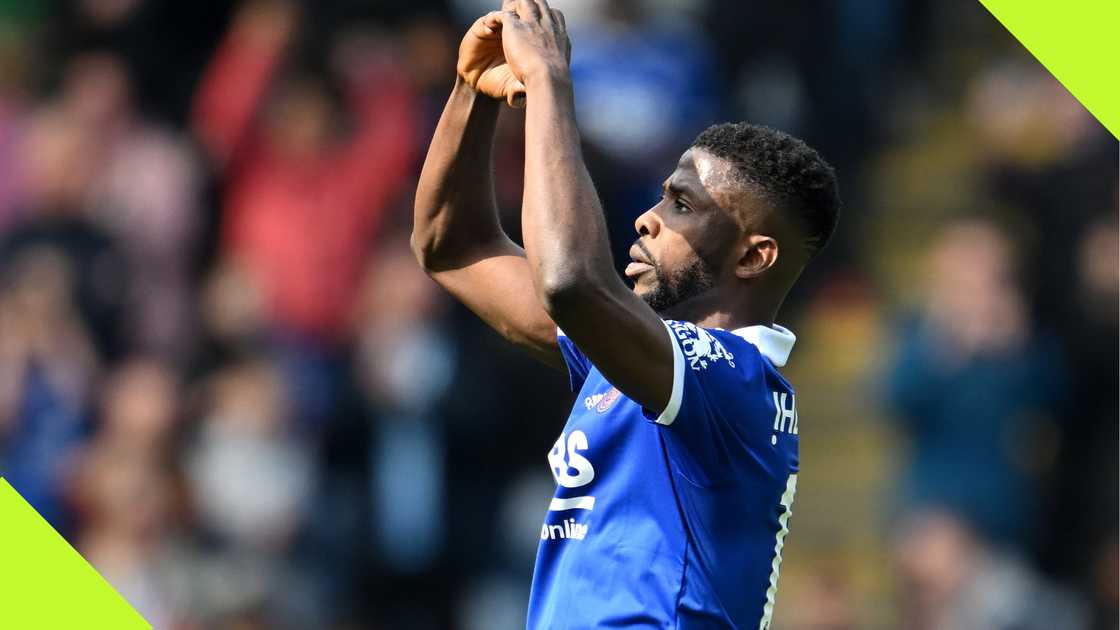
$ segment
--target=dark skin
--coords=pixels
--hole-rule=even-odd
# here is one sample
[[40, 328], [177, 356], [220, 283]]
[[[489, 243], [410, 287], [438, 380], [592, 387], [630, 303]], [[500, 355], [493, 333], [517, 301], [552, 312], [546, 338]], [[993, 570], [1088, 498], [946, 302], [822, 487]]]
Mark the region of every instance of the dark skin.
[[[466, 37], [500, 33], [505, 61], [526, 92], [525, 186], [522, 213], [524, 251], [501, 231], [494, 199], [491, 150], [498, 109], [509, 92], [481, 93], [460, 75], [434, 135], [417, 190], [412, 246], [422, 266], [438, 282], [504, 336], [543, 362], [564, 369], [555, 333], [558, 325], [615, 387], [647, 409], [660, 412], [669, 402], [673, 376], [673, 349], [661, 317], [690, 321], [700, 326], [732, 329], [755, 324], [771, 325], [783, 299], [807, 261], [797, 232], [735, 176], [732, 165], [700, 148], [686, 151], [664, 186], [662, 200], [636, 219], [637, 240], [626, 275], [635, 283], [632, 289], [614, 272], [602, 209], [581, 154], [568, 61], [569, 45], [562, 15], [542, 0], [506, 0], [502, 11], [483, 16]], [[699, 285], [662, 287], [684, 297], [657, 314], [644, 299], [658, 292], [660, 284], [673, 284], [689, 267], [707, 269], [710, 281]], [[471, 67], [471, 59], [460, 59], [460, 70]], [[465, 41], [461, 51], [476, 49]], [[792, 244], [781, 251], [778, 242]]]

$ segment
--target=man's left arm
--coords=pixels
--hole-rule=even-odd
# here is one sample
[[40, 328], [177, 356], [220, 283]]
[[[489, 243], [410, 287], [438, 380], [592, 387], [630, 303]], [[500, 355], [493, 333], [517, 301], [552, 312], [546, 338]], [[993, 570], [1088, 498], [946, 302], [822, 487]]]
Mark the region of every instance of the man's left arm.
[[568, 64], [569, 44], [561, 13], [551, 10], [544, 0], [519, 0], [507, 3], [503, 19], [503, 44], [508, 63], [527, 88], [525, 182], [522, 215], [523, 238], [535, 289], [552, 319], [616, 388], [646, 408], [660, 413], [674, 398], [674, 373], [682, 359], [661, 318], [626, 286], [613, 267], [602, 208], [582, 156], [575, 116], [573, 89]]

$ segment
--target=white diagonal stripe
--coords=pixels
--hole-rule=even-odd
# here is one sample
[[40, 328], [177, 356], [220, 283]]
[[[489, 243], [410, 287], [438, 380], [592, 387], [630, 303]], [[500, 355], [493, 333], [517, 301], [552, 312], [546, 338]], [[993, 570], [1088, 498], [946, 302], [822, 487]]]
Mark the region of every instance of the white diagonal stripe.
[[595, 502], [595, 496], [579, 496], [581, 497], [563, 498], [553, 498], [549, 507], [549, 511], [561, 511], [575, 509], [592, 510]]

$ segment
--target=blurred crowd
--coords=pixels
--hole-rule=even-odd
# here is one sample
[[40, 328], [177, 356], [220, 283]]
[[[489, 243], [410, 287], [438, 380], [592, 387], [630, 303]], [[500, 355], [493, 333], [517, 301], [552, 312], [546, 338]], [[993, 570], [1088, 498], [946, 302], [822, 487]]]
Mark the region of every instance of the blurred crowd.
[[[423, 155], [451, 84], [460, 32], [498, 0], [251, 0], [212, 4], [160, 0], [0, 1], [0, 473], [157, 628], [505, 629], [522, 627], [536, 535], [552, 486], [544, 457], [571, 404], [564, 379], [517, 354], [422, 275], [408, 247], [410, 204]], [[1117, 628], [1118, 579], [1118, 157], [1116, 140], [975, 2], [844, 0], [822, 4], [689, 0], [555, 0], [569, 17], [579, 120], [620, 261], [633, 225], [694, 135], [712, 122], [734, 119], [770, 124], [806, 138], [837, 166], [847, 208], [838, 234], [782, 314], [802, 340], [788, 369], [803, 413], [802, 482], [785, 559], [775, 629], [1100, 630]], [[519, 233], [523, 118], [504, 111], [496, 151], [497, 194], [508, 231]]]

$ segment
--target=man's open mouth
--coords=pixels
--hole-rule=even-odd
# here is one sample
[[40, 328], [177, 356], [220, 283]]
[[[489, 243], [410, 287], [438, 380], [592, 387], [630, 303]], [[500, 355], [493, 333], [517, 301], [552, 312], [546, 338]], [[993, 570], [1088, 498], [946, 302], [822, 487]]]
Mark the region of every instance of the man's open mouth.
[[629, 278], [635, 278], [643, 273], [653, 269], [653, 265], [647, 258], [642, 248], [636, 242], [629, 251], [632, 261], [625, 269], [624, 274]]

